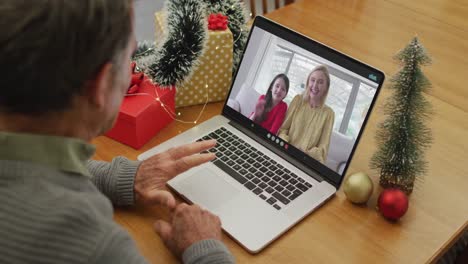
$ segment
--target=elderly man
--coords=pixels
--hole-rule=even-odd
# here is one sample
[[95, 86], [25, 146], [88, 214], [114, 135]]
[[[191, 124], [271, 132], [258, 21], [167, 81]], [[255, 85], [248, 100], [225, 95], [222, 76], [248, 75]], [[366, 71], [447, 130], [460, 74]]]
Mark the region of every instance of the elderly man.
[[1, 78], [0, 113], [0, 263], [145, 263], [128, 233], [112, 220], [113, 212], [112, 205], [129, 205], [138, 202], [162, 204], [174, 210], [170, 223], [158, 220], [154, 227], [168, 248], [186, 263], [233, 263], [233, 258], [221, 241], [220, 219], [197, 206], [177, 205], [172, 195], [163, 190], [166, 181], [183, 171], [213, 159], [213, 154], [198, 154], [216, 145], [214, 141], [195, 143], [172, 149], [139, 163], [118, 156], [111, 163], [88, 161], [95, 149], [88, 142], [112, 127], [130, 80], [130, 58], [136, 44], [133, 29], [133, 5], [131, 0], [1, 0], [0, 5], [0, 74]]

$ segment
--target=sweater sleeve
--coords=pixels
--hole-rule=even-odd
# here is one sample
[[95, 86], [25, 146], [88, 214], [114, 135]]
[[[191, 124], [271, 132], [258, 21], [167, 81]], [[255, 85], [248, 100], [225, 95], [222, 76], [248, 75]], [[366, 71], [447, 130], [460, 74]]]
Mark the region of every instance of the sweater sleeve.
[[119, 227], [120, 228], [113, 228], [104, 233], [103, 236], [95, 249], [93, 255], [88, 263], [120, 263], [125, 264], [129, 263], [136, 264], [144, 264], [148, 263], [146, 259], [142, 256], [131, 237], [130, 237], [128, 233]]
[[182, 257], [183, 263], [188, 264], [228, 264], [235, 263], [235, 259], [224, 245], [223, 243], [217, 240], [209, 239], [211, 240], [203, 240], [196, 243], [192, 245], [184, 251]]
[[123, 206], [134, 204], [134, 178], [140, 162], [135, 161], [131, 161], [123, 157], [115, 157], [110, 163], [101, 161], [89, 160], [87, 164], [88, 169], [93, 177], [92, 180], [98, 189], [111, 200], [114, 205]]
[[[456, 263], [457, 259], [467, 250], [468, 246], [468, 230], [465, 230], [462, 236], [456, 241], [454, 245], [450, 247], [446, 253], [438, 260], [437, 264], [441, 264]], [[457, 263], [462, 263], [461, 261]]]
[[[147, 263], [143, 256], [141, 255], [134, 242], [127, 232], [119, 228], [115, 228], [107, 232], [106, 232], [96, 248], [94, 255], [89, 263], [133, 263], [131, 264]], [[235, 259], [224, 245], [223, 243], [217, 240], [211, 239], [197, 242], [185, 250], [182, 256], [182, 262], [185, 264], [231, 264], [235, 263]]]
[[295, 111], [297, 108], [299, 104], [301, 99], [301, 95], [296, 95], [292, 101], [291, 102], [288, 109], [287, 110], [286, 117], [280, 128], [278, 132], [278, 136], [287, 142], [289, 142], [289, 131], [291, 127], [292, 122], [294, 118]]
[[319, 141], [317, 145], [308, 150], [307, 149], [307, 154], [316, 159], [322, 163], [325, 163], [328, 152], [331, 135], [333, 129], [334, 121], [334, 113], [332, 109], [330, 107], [330, 111], [329, 111], [321, 132]]

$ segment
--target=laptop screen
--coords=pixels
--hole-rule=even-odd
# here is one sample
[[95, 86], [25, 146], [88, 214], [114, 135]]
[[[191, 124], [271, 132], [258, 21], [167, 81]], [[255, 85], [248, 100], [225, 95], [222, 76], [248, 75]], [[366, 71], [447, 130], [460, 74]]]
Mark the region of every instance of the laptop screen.
[[337, 187], [340, 185], [373, 104], [384, 79], [384, 73], [262, 17], [257, 17], [252, 28], [242, 59], [232, 85], [223, 113], [264, 140], [269, 147], [284, 154], [318, 173]]

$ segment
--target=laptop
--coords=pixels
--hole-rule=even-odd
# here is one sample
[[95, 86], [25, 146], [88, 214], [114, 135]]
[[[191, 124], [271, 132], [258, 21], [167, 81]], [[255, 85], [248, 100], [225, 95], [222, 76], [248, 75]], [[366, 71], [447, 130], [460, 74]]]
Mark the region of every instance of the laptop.
[[[188, 170], [167, 182], [169, 187], [189, 202], [197, 204], [220, 217], [224, 231], [251, 253], [257, 253], [335, 195], [342, 181], [380, 89], [384, 80], [384, 73], [344, 54], [263, 17], [255, 17], [241, 61], [233, 81], [221, 114], [212, 118], [141, 154], [138, 159], [143, 160], [177, 145], [214, 138], [218, 141], [217, 146], [209, 151], [216, 153], [216, 160]], [[301, 96], [306, 89], [309, 73], [318, 65], [325, 65], [330, 77], [329, 91], [325, 103], [334, 113], [332, 129], [321, 134], [327, 142], [321, 146], [326, 155], [319, 158], [287, 141], [276, 131], [250, 119], [258, 99], [265, 94], [274, 76], [283, 73], [289, 78], [289, 89], [283, 101], [289, 107], [296, 96]], [[307, 135], [309, 131], [298, 131]]]

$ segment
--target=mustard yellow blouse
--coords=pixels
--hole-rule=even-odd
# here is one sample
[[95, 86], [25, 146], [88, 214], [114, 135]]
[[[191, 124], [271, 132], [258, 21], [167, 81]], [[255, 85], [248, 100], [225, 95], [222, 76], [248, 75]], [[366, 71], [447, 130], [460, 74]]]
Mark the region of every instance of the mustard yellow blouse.
[[313, 109], [308, 103], [303, 100], [302, 95], [296, 95], [290, 104], [284, 121], [278, 132], [279, 137], [288, 142], [292, 145], [302, 150], [309, 155], [320, 162], [324, 163], [326, 159], [329, 147], [331, 133], [333, 129], [334, 119], [334, 112], [329, 106], [325, 105]]

